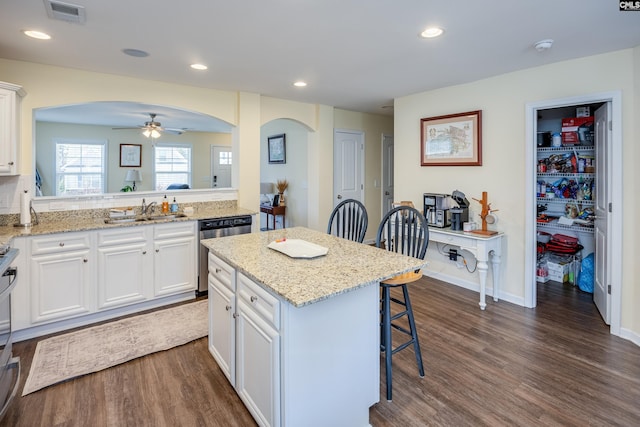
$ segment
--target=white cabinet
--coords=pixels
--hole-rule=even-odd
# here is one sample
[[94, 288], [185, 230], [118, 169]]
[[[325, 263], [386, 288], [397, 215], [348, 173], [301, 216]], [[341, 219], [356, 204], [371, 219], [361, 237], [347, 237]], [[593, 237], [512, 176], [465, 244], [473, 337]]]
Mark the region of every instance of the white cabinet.
[[158, 297], [196, 289], [197, 285], [196, 264], [197, 257], [196, 236], [196, 222], [176, 222], [154, 225], [154, 296]]
[[141, 226], [137, 227], [116, 228], [97, 232], [97, 299], [98, 309], [106, 309], [141, 302], [153, 296], [152, 280], [153, 276], [153, 255], [150, 245], [153, 230], [153, 226]]
[[329, 425], [368, 426], [369, 408], [379, 400], [379, 286], [368, 286], [302, 307], [295, 307], [272, 293], [210, 252], [209, 259], [209, 349], [259, 426], [325, 426]]
[[31, 306], [31, 322], [35, 324], [42, 322], [68, 318], [91, 313], [95, 310], [95, 288], [92, 284], [95, 276], [95, 261], [92, 242], [92, 233], [65, 233], [41, 237], [35, 237], [30, 240], [29, 280], [26, 282], [30, 288]]
[[66, 329], [150, 308], [190, 299], [195, 296], [196, 282], [196, 221], [187, 221], [112, 228], [82, 232], [62, 233], [16, 238], [13, 245], [21, 250], [15, 263], [25, 274], [21, 273], [12, 297], [15, 308], [12, 318], [14, 329], [29, 337]]
[[22, 97], [26, 94], [21, 87], [10, 83], [0, 82], [0, 175], [15, 175], [19, 174], [18, 167], [19, 141], [20, 119], [20, 102]]
[[208, 287], [209, 325], [208, 346], [210, 352], [231, 384], [235, 387], [235, 379], [236, 367], [235, 363], [236, 333], [235, 323], [236, 311], [236, 274], [233, 268], [209, 252], [208, 259]]
[[237, 301], [236, 361], [237, 365], [235, 387], [240, 397], [254, 417], [259, 425], [272, 426], [279, 426], [281, 413], [280, 408], [280, 391], [281, 387], [280, 376], [280, 302], [275, 298], [240, 272], [238, 276]]

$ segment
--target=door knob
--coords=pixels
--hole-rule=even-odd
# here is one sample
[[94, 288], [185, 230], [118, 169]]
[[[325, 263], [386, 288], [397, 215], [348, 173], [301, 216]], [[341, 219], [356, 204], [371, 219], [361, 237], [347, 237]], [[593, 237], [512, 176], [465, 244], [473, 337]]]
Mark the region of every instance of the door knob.
[[339, 195], [338, 194], [337, 199], [342, 199], [342, 197], [343, 196]]
[[389, 191], [385, 191], [385, 195], [390, 195]]

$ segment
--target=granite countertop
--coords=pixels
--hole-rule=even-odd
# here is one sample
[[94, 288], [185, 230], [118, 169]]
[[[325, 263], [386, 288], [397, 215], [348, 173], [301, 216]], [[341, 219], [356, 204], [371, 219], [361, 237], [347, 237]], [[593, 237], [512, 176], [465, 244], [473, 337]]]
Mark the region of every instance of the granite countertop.
[[[302, 227], [295, 227], [264, 232], [202, 240], [201, 242], [216, 255], [235, 268], [296, 307], [302, 307], [362, 287], [374, 284], [398, 274], [422, 268], [428, 265], [425, 261], [391, 252], [368, 245], [354, 242]], [[328, 248], [326, 255], [310, 259], [296, 259], [266, 247], [270, 243], [280, 238], [304, 240]]]
[[57, 216], [52, 219], [40, 219], [40, 224], [27, 227], [16, 227], [12, 225], [0, 226], [0, 244], [9, 244], [13, 238], [23, 236], [30, 236], [69, 232], [94, 230], [99, 229], [108, 229], [118, 227], [127, 227], [175, 222], [193, 221], [201, 219], [221, 218], [245, 215], [253, 215], [258, 212], [237, 207], [233, 204], [213, 202], [204, 204], [196, 209], [192, 215], [165, 220], [144, 221], [113, 224], [104, 223], [108, 214], [101, 215], [86, 215], [81, 212], [68, 211], [56, 212]]

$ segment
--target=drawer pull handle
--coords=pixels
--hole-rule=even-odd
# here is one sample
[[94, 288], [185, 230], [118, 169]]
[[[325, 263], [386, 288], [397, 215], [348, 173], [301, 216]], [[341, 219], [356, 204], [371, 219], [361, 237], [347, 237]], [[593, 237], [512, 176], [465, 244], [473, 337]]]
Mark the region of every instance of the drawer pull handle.
[[64, 247], [64, 243], [62, 242], [60, 242], [59, 245], [60, 247]]
[[156, 249], [155, 252], [158, 253], [159, 251], [159, 249]]
[[256, 302], [258, 299], [258, 297], [256, 296], [251, 296], [250, 298], [251, 302]]
[[84, 263], [87, 263], [88, 261], [87, 257], [86, 259], [85, 257], [83, 260]]
[[220, 268], [215, 268], [215, 272], [218, 273], [219, 273], [223, 270]]
[[146, 255], [147, 251], [143, 251], [142, 254], [145, 255]]
[[231, 310], [231, 306], [230, 305], [226, 305], [225, 309], [227, 310], [225, 311], [230, 311]]

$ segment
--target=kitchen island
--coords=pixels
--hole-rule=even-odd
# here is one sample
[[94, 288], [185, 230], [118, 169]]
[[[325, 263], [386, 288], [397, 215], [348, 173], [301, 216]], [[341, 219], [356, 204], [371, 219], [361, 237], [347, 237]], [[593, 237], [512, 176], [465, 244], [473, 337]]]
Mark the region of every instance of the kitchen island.
[[[422, 268], [426, 265], [425, 261], [400, 255], [304, 228], [298, 227], [258, 233], [204, 240], [202, 244], [209, 248], [209, 347], [212, 354], [259, 425], [352, 426], [369, 426], [369, 407], [379, 401], [380, 374], [379, 351], [379, 282], [397, 274]], [[327, 249], [327, 254], [311, 258], [294, 258], [269, 248], [268, 244], [282, 239], [309, 242]]]

